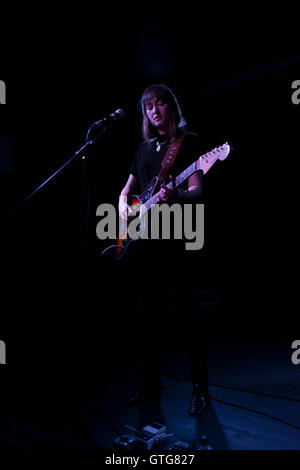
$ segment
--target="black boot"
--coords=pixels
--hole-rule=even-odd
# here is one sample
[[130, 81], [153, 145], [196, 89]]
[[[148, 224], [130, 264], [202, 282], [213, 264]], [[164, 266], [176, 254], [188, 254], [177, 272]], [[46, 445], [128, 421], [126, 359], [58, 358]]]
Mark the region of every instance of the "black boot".
[[209, 391], [202, 388], [201, 388], [199, 384], [193, 384], [193, 389], [189, 410], [189, 415], [192, 416], [199, 416], [209, 407], [210, 401]]

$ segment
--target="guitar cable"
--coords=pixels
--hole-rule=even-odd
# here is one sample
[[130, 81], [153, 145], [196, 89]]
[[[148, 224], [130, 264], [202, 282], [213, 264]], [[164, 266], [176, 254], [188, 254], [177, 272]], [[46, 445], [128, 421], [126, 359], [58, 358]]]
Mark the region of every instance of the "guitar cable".
[[[250, 408], [244, 406], [229, 402], [218, 399], [210, 395], [211, 400], [218, 402], [225, 405], [231, 406], [260, 415], [279, 422], [288, 426], [292, 428], [300, 431], [300, 427], [278, 417], [270, 415], [266, 413]], [[300, 400], [296, 399], [278, 396], [261, 392], [251, 391], [236, 387], [230, 387], [211, 383], [207, 385], [222, 388], [230, 390], [235, 390], [247, 393], [260, 395], [272, 398], [285, 400], [293, 402], [300, 403]], [[180, 382], [192, 382], [189, 380], [183, 379], [180, 377], [172, 375], [173, 376], [164, 374], [164, 377], [169, 378], [176, 379]]]
[[120, 248], [124, 249], [124, 247], [117, 245], [110, 245], [110, 246], [104, 249], [100, 254], [100, 256], [101, 256], [110, 249], [113, 248]]

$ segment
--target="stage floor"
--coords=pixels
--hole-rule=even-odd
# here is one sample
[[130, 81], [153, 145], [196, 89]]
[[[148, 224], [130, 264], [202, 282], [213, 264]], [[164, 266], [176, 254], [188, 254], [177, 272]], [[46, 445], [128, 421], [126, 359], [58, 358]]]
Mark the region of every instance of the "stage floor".
[[156, 421], [167, 426], [167, 432], [172, 435], [160, 448], [168, 449], [176, 440], [182, 441], [195, 448], [202, 449], [201, 436], [206, 435], [213, 450], [300, 450], [300, 384], [299, 377], [300, 367], [291, 363], [291, 340], [285, 340], [237, 341], [223, 344], [219, 341], [208, 345], [209, 386], [212, 400], [210, 408], [197, 418], [188, 416], [188, 408], [192, 387], [188, 373], [186, 353], [179, 351], [162, 352], [161, 371], [163, 388], [161, 396], [147, 400], [132, 408], [123, 408], [123, 400], [134, 385], [139, 363], [134, 357], [127, 358], [125, 354], [118, 361], [112, 360], [111, 364], [106, 363], [106, 371], [102, 370], [102, 379], [93, 370], [94, 380], [89, 380], [90, 371], [69, 378], [61, 376], [53, 390], [49, 388], [37, 404], [31, 394], [26, 413], [19, 405], [14, 408], [14, 401], [2, 412], [1, 443], [8, 448], [43, 449], [59, 449], [88, 451], [97, 449], [109, 452], [113, 449], [114, 440], [120, 435], [131, 433], [127, 426], [137, 429]]

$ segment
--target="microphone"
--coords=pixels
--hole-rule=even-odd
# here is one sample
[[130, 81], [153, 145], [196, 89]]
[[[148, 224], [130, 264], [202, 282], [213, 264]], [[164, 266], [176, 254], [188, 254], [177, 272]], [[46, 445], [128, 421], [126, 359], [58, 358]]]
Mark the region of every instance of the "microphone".
[[100, 120], [95, 122], [95, 123], [92, 125], [97, 127], [107, 122], [121, 120], [125, 119], [126, 115], [125, 111], [121, 109], [117, 109], [114, 113], [112, 113], [109, 115]]

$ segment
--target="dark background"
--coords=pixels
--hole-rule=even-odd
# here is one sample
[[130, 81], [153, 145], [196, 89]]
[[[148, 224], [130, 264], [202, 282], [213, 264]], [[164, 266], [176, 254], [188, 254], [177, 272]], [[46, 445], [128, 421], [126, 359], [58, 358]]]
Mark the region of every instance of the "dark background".
[[[47, 391], [55, 389], [57, 397], [70, 376], [80, 389], [89, 370], [98, 375], [111, 366], [105, 358], [124, 353], [119, 325], [130, 312], [124, 281], [125, 271], [98, 253], [107, 245], [96, 238], [95, 208], [103, 202], [116, 204], [140, 139], [140, 119], [136, 105], [144, 89], [152, 83], [164, 83], [172, 88], [179, 100], [190, 129], [200, 134], [207, 151], [228, 141], [234, 148], [226, 161], [217, 163], [205, 178], [204, 194], [205, 212], [205, 247], [194, 256], [199, 260], [198, 269], [190, 274], [199, 278], [199, 288], [215, 293], [219, 301], [209, 336], [230, 343], [232, 338], [297, 338], [297, 285], [293, 273], [297, 263], [296, 227], [298, 210], [296, 202], [299, 116], [300, 108], [291, 102], [292, 82], [300, 78], [300, 52], [294, 37], [288, 37], [286, 31], [295, 32], [292, 12], [273, 18], [249, 11], [219, 14], [198, 12], [191, 7], [182, 11], [178, 8], [165, 13], [148, 6], [144, 11], [131, 12], [127, 10], [112, 12], [77, 9], [75, 19], [56, 11], [40, 12], [35, 21], [16, 24], [3, 37], [4, 48], [0, 79], [6, 82], [8, 103], [0, 108], [1, 190], [1, 257], [2, 261], [0, 338], [7, 343], [7, 366], [0, 370], [13, 409], [17, 409], [17, 390], [24, 387], [33, 402], [43, 398], [39, 391], [44, 379]], [[100, 140], [88, 156], [91, 197], [89, 235], [87, 240], [83, 197], [82, 163], [79, 158], [21, 207], [20, 203], [84, 144], [87, 131], [91, 123], [122, 107], [128, 117]], [[132, 284], [133, 294], [138, 285], [140, 273], [136, 273]], [[12, 147], [6, 149], [7, 136]]]

